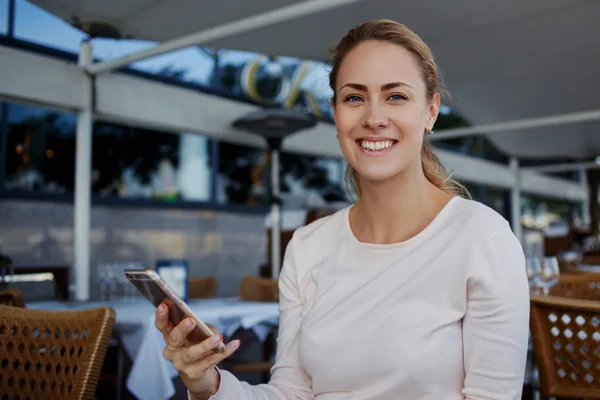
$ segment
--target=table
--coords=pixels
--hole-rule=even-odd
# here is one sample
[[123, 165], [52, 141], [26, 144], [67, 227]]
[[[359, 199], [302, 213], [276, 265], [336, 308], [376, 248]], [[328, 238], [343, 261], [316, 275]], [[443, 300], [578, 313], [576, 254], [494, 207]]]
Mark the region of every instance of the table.
[[578, 270], [582, 272], [600, 273], [600, 265], [590, 265], [582, 264], [577, 267], [577, 271]]
[[[126, 384], [129, 391], [139, 399], [146, 400], [166, 400], [176, 394], [172, 379], [178, 374], [172, 365], [163, 358], [162, 354], [165, 344], [161, 335], [154, 325], [155, 308], [143, 298], [133, 300], [119, 300], [99, 302], [67, 302], [49, 301], [31, 302], [26, 305], [31, 309], [61, 311], [107, 306], [116, 310], [115, 334], [119, 336], [125, 350], [133, 362]], [[260, 340], [264, 340], [274, 325], [278, 324], [279, 314], [277, 303], [243, 301], [237, 298], [206, 299], [190, 300], [188, 304], [201, 320], [213, 324], [225, 335], [240, 327], [254, 330]]]

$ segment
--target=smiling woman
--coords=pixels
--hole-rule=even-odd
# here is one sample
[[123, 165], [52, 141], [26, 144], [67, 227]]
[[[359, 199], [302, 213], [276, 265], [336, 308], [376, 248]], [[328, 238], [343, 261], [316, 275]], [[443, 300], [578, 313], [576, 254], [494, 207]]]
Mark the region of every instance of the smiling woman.
[[[334, 55], [330, 77], [330, 86], [333, 91], [332, 104], [335, 110], [344, 110], [344, 103], [349, 103], [353, 106], [357, 106], [369, 100], [383, 100], [387, 105], [408, 108], [427, 105], [426, 114], [422, 115], [426, 120], [418, 121], [415, 126], [404, 126], [410, 131], [415, 131], [420, 138], [414, 145], [421, 147], [420, 157], [423, 170], [428, 180], [436, 186], [449, 192], [466, 197], [470, 197], [468, 190], [449, 176], [427, 140], [422, 139], [423, 130], [429, 134], [433, 133], [432, 129], [439, 112], [442, 94], [448, 94], [442, 87], [439, 77], [439, 72], [432, 53], [426, 44], [411, 30], [392, 21], [382, 20], [370, 26], [362, 25], [350, 31], [332, 51]], [[362, 83], [344, 81], [344, 74], [340, 75], [340, 69], [343, 59], [356, 59], [365, 56], [369, 64], [364, 70], [373, 71], [377, 64], [383, 65], [388, 77], [396, 77], [395, 71], [402, 71], [405, 81], [393, 81], [384, 83], [377, 89], [377, 93], [386, 99], [377, 99], [374, 92], [369, 93], [369, 86], [365, 83], [381, 77], [372, 75], [366, 77]], [[385, 140], [392, 145], [386, 144], [384, 148], [388, 149], [399, 141], [393, 138], [372, 138], [357, 138], [356, 143], [368, 150], [381, 150], [379, 141]], [[346, 177], [360, 197], [361, 189], [357, 172], [349, 161]], [[387, 123], [388, 121], [371, 121], [371, 123]], [[358, 65], [350, 60], [349, 65]], [[402, 112], [403, 120], [406, 113]]]
[[520, 400], [527, 354], [529, 297], [523, 250], [506, 220], [491, 208], [457, 195], [463, 188], [449, 178], [424, 138], [436, 122], [442, 91], [432, 53], [418, 36], [401, 24], [384, 19], [362, 23], [350, 31], [335, 49], [330, 81], [334, 93], [332, 101], [339, 144], [348, 164], [359, 195], [358, 203], [297, 229], [288, 245], [279, 281], [280, 323], [276, 360], [268, 385], [250, 386], [215, 365], [238, 349], [239, 341], [229, 342], [225, 353], [214, 353], [215, 342], [190, 343], [185, 339], [192, 327], [169, 325], [167, 312], [157, 313], [156, 324], [168, 343], [164, 356], [172, 361], [190, 392], [190, 399], [289, 400], [399, 400]]

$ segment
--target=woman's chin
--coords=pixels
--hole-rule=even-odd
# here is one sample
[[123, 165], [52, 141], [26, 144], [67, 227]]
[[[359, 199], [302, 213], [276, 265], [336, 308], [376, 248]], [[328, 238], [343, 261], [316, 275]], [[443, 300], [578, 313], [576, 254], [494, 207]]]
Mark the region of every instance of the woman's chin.
[[376, 184], [384, 183], [392, 180], [396, 177], [401, 174], [402, 170], [401, 169], [387, 170], [383, 170], [379, 169], [377, 170], [357, 170], [360, 177], [361, 182]]

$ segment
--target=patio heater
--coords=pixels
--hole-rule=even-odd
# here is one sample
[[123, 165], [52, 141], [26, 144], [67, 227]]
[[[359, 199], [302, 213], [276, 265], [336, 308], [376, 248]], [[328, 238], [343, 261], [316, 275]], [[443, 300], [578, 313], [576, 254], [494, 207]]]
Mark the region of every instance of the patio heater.
[[265, 139], [270, 154], [271, 164], [271, 184], [269, 193], [271, 212], [271, 277], [277, 280], [281, 265], [281, 247], [282, 203], [280, 195], [280, 187], [279, 176], [280, 172], [279, 157], [280, 150], [284, 139], [289, 136], [300, 131], [314, 126], [317, 121], [315, 115], [280, 109], [264, 109], [259, 111], [250, 113], [234, 121], [233, 127], [258, 135]]

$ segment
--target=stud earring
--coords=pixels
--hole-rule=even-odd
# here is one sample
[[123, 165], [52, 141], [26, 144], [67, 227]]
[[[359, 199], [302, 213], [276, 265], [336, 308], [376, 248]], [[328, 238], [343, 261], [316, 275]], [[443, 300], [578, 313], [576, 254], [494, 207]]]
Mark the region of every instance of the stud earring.
[[428, 135], [429, 135], [433, 134], [433, 130], [431, 129], [427, 129], [426, 127], [426, 130], [425, 130]]

